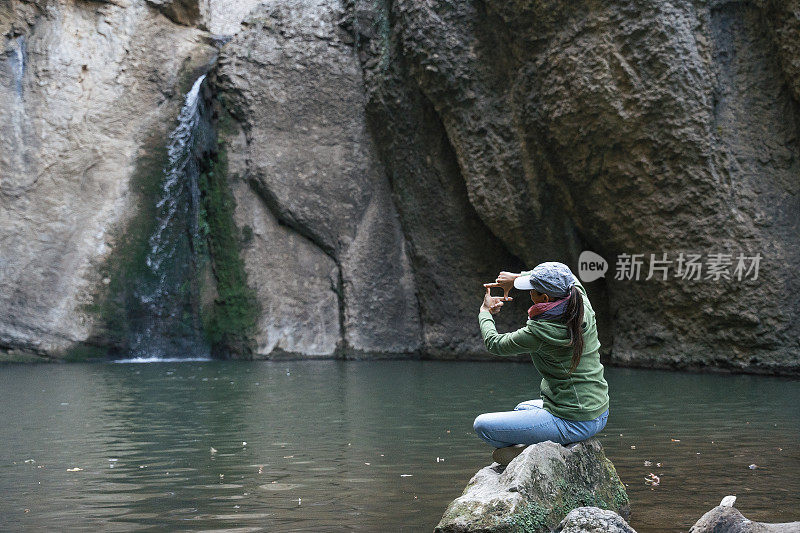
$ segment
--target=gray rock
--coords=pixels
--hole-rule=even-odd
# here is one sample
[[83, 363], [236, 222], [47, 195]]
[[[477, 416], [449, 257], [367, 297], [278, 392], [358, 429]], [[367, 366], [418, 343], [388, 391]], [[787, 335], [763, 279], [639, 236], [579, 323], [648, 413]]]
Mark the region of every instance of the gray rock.
[[[408, 199], [398, 206], [410, 243], [421, 238], [413, 222], [422, 216], [426, 190], [409, 182], [424, 182], [427, 152], [405, 149], [403, 162], [397, 162], [397, 147], [413, 146], [422, 135], [418, 131], [440, 121], [453, 155], [452, 175], [464, 184], [469, 204], [504, 248], [532, 266], [542, 260], [561, 260], [575, 267], [580, 249], [593, 249], [614, 264], [618, 254], [645, 254], [640, 281], [615, 280], [613, 275], [587, 287], [601, 316], [617, 317], [600, 329], [614, 362], [632, 365], [683, 367], [711, 366], [757, 372], [798, 372], [797, 339], [800, 328], [800, 302], [792, 296], [800, 287], [791, 267], [800, 261], [800, 244], [796, 238], [800, 211], [800, 117], [797, 52], [800, 18], [797, 0], [785, 2], [676, 4], [647, 0], [587, 4], [583, 3], [502, 1], [483, 4], [478, 2], [401, 0], [373, 12], [375, 28], [391, 20], [391, 32], [363, 42], [365, 78], [377, 140], [392, 173], [396, 195]], [[758, 279], [645, 280], [651, 253], [658, 259], [664, 251], [672, 261], [672, 276], [680, 253], [700, 253], [705, 264], [715, 252], [730, 253], [734, 270], [737, 254], [762, 255]], [[428, 121], [406, 125], [425, 107]], [[755, 306], [745, 295], [766, 290]], [[441, 298], [456, 299], [455, 289], [445, 289]]]
[[747, 519], [734, 507], [721, 505], [712, 509], [702, 516], [690, 529], [690, 533], [800, 533], [800, 521], [788, 523], [768, 523], [754, 522]]
[[340, 13], [338, 1], [320, 0], [313, 2], [262, 5], [247, 16], [244, 29], [223, 47], [216, 75], [216, 91], [234, 120], [237, 138], [223, 132], [223, 146], [233, 164], [228, 176], [236, 191], [239, 227], [270, 228], [244, 250], [249, 284], [258, 292], [264, 314], [258, 320], [257, 356], [267, 357], [275, 350], [309, 356], [334, 354], [337, 349], [349, 355], [416, 353], [421, 337], [415, 284], [388, 182], [367, 131], [360, 68], [351, 48], [340, 41], [337, 23]]
[[175, 23], [190, 26], [194, 25], [199, 22], [201, 15], [200, 11], [199, 0], [147, 0], [147, 2], [157, 8], [168, 18]]
[[555, 533], [636, 533], [620, 515], [612, 511], [602, 509], [595, 507], [580, 507], [571, 511], [553, 531]]
[[134, 175], [161, 170], [146, 166], [165, 145], [191, 83], [212, 64], [218, 51], [203, 42], [207, 32], [174, 24], [141, 1], [105, 3], [79, 2], [24, 2], [13, 0], [0, 2], [0, 42], [5, 53], [0, 56], [0, 196], [0, 346], [61, 358], [96, 334], [100, 316], [86, 308], [106, 277], [102, 267], [125, 238], [123, 231], [140, 207], [133, 180]]
[[449, 505], [435, 531], [440, 533], [461, 532], [545, 532], [558, 525], [573, 508], [594, 506], [613, 510], [625, 516], [629, 516], [629, 502], [624, 486], [617, 475], [613, 465], [606, 457], [598, 440], [590, 439], [567, 447], [549, 441], [529, 446], [504, 469], [496, 463], [480, 470], [469, 482], [463, 494]]
[[261, 313], [257, 320], [254, 351], [256, 356], [302, 354], [309, 358], [333, 355], [339, 343], [341, 318], [337, 289], [338, 285], [338, 268], [333, 259], [301, 235], [281, 224], [242, 178], [246, 172], [241, 158], [235, 157], [246, 135], [240, 131], [237, 136], [227, 135], [226, 140], [229, 151], [229, 183], [236, 201], [235, 221], [240, 228], [250, 228], [252, 239], [243, 246], [242, 252], [249, 283], [261, 305]]
[[[102, 344], [111, 336], [90, 304], [114, 273], [105, 271], [142, 209], [133, 176], [158, 172], [154, 154], [164, 147], [189, 81], [208, 68], [222, 46], [220, 63], [207, 86], [234, 118], [236, 132], [219, 138], [239, 170], [230, 177], [241, 231], [261, 228], [242, 253], [261, 307], [256, 338], [261, 356], [275, 352], [314, 355], [424, 352], [438, 358], [486, 358], [474, 320], [482, 280], [548, 259], [574, 264], [581, 249], [593, 249], [611, 261], [620, 253], [646, 253], [641, 278], [646, 277], [649, 254], [709, 253], [762, 254], [758, 279], [617, 281], [612, 275], [587, 287], [598, 313], [601, 342], [613, 362], [638, 366], [713, 367], [756, 372], [798, 373], [799, 280], [792, 269], [800, 260], [800, 140], [800, 0], [682, 3], [636, 0], [603, 3], [433, 0], [276, 2], [199, 0], [117, 0], [69, 3], [11, 0], [0, 3], [0, 145], [0, 347], [57, 358], [90, 341]], [[522, 325], [525, 295], [498, 316], [501, 331]]]

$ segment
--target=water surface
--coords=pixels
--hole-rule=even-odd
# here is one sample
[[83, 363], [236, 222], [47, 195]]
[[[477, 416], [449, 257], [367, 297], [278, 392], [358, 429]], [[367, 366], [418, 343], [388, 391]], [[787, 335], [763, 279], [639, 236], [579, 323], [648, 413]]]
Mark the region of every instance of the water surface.
[[[53, 529], [127, 531], [144, 529], [258, 531], [431, 531], [449, 502], [460, 494], [470, 477], [490, 460], [491, 449], [472, 434], [471, 421], [481, 412], [507, 409], [538, 394], [538, 377], [531, 364], [401, 361], [195, 362], [0, 366], [0, 530]], [[630, 522], [639, 532], [684, 531], [726, 494], [738, 495], [737, 506], [749, 519], [775, 521], [800, 520], [800, 449], [800, 387], [797, 381], [751, 376], [703, 375], [617, 369], [606, 369], [612, 397], [611, 417], [600, 439], [627, 487], [634, 511]], [[658, 487], [647, 486], [644, 479], [652, 472], [661, 478]]]

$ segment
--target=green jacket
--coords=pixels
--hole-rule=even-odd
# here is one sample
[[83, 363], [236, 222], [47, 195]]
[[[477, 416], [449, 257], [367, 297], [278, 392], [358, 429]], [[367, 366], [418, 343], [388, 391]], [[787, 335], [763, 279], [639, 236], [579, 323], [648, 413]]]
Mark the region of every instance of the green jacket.
[[487, 349], [494, 355], [503, 356], [530, 353], [534, 365], [543, 377], [540, 388], [544, 407], [549, 413], [564, 419], [576, 421], [587, 421], [595, 418], [609, 408], [608, 385], [604, 378], [604, 368], [599, 359], [600, 344], [597, 335], [595, 315], [583, 286], [576, 280], [576, 284], [584, 298], [584, 350], [577, 368], [572, 374], [568, 374], [571, 364], [572, 348], [569, 344], [569, 334], [564, 322], [557, 320], [528, 320], [526, 326], [513, 332], [502, 334], [497, 332], [493, 316], [489, 311], [481, 311], [478, 316], [482, 336]]

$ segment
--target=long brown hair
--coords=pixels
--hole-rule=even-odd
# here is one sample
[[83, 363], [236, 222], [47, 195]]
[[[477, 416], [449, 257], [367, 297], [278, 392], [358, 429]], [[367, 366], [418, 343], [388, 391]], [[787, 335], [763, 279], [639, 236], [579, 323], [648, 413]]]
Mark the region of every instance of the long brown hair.
[[584, 313], [583, 297], [577, 286], [573, 285], [570, 290], [566, 309], [563, 316], [566, 318], [566, 324], [570, 337], [570, 344], [573, 348], [573, 353], [571, 363], [570, 374], [577, 368], [584, 348], [584, 342], [582, 328]]

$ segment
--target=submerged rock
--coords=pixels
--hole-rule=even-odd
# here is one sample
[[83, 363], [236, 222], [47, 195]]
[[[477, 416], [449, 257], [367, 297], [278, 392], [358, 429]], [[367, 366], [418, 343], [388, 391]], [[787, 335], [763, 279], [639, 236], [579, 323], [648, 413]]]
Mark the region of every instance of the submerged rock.
[[732, 506], [735, 499], [728, 495], [720, 504], [703, 515], [690, 529], [690, 533], [800, 533], [800, 521], [785, 523], [765, 523], [750, 521]]
[[605, 510], [595, 507], [580, 507], [569, 512], [568, 514], [557, 527], [553, 533], [636, 533], [620, 515], [610, 510]]
[[470, 481], [463, 494], [449, 505], [435, 531], [439, 533], [479, 531], [483, 532], [550, 531], [574, 508], [592, 506], [615, 511], [625, 517], [629, 516], [629, 501], [624, 486], [620, 480], [612, 463], [605, 455], [599, 441], [593, 438], [567, 447], [549, 441], [529, 446], [505, 468], [495, 463], [480, 470]]

